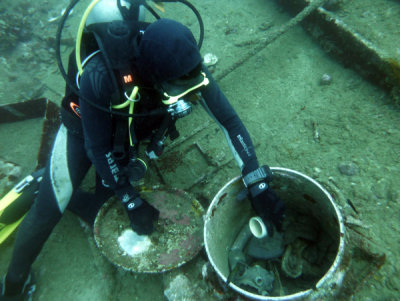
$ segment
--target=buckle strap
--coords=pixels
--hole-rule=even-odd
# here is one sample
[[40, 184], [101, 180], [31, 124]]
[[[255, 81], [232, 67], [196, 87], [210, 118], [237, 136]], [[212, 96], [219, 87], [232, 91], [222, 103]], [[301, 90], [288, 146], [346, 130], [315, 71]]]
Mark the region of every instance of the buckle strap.
[[127, 201], [122, 201], [128, 211], [131, 211], [138, 208], [139, 207], [143, 204], [143, 201], [139, 196], [135, 198]]
[[246, 188], [247, 188], [253, 184], [264, 180], [268, 183], [272, 180], [272, 173], [268, 165], [264, 165], [249, 173], [245, 176], [243, 177], [243, 181]]

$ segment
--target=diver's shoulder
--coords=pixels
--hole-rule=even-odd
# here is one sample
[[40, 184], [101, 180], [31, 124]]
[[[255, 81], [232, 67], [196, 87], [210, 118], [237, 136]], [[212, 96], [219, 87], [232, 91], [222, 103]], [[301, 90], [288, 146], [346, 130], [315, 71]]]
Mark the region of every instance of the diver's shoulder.
[[90, 93], [94, 93], [98, 98], [102, 94], [112, 89], [112, 85], [111, 76], [109, 73], [104, 60], [101, 55], [98, 54], [90, 59], [85, 65], [83, 69], [83, 73], [80, 82], [80, 89], [82, 94]]
[[84, 70], [83, 74], [91, 74], [96, 73], [104, 76], [108, 75], [108, 71], [104, 59], [101, 55], [102, 54], [98, 53], [89, 60], [85, 65], [83, 69]]

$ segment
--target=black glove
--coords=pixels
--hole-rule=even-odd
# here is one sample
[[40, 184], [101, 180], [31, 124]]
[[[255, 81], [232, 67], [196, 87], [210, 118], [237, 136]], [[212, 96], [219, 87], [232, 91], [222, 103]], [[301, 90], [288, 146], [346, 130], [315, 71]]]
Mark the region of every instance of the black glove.
[[139, 196], [127, 200], [122, 202], [125, 207], [127, 211], [128, 216], [131, 222], [131, 227], [137, 234], [142, 235], [150, 235], [154, 230], [153, 224], [159, 217], [159, 210], [152, 206], [144, 199]]
[[249, 191], [249, 196], [252, 206], [255, 211], [263, 220], [267, 228], [269, 237], [273, 235], [273, 228], [271, 223], [273, 223], [279, 232], [282, 228], [282, 224], [284, 217], [285, 205], [270, 187], [267, 181], [262, 181], [251, 185], [248, 189]]
[[121, 172], [119, 175], [119, 179], [117, 185], [118, 186], [115, 192], [118, 197], [121, 201], [127, 212], [129, 218], [131, 222], [131, 227], [137, 234], [142, 235], [150, 235], [153, 231], [153, 222], [157, 220], [159, 216], [159, 211], [148, 203], [147, 201], [141, 198], [139, 193], [129, 184], [129, 178], [126, 172]]

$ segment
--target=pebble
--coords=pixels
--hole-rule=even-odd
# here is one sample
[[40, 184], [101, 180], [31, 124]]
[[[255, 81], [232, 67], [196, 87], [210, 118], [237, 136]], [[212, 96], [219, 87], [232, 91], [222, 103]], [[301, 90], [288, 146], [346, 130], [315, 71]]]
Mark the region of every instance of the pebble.
[[374, 183], [371, 188], [373, 193], [377, 199], [386, 200], [387, 200], [389, 194], [388, 187], [390, 185], [386, 179], [380, 179]]
[[170, 282], [168, 287], [164, 292], [164, 294], [168, 301], [179, 301], [196, 300], [196, 299], [193, 292], [193, 287], [191, 282], [188, 277], [182, 274], [179, 274]]
[[314, 178], [316, 178], [320, 176], [322, 171], [320, 168], [316, 167], [313, 168], [313, 172], [312, 174]]
[[4, 161], [0, 159], [0, 173], [6, 177], [17, 179], [21, 176], [22, 168], [19, 166], [15, 164], [10, 162]]
[[360, 169], [358, 165], [352, 162], [343, 162], [339, 164], [338, 168], [340, 173], [344, 175], [350, 176], [359, 175], [360, 171]]
[[328, 74], [326, 73], [322, 75], [320, 79], [320, 85], [330, 85], [332, 82], [332, 77]]
[[203, 60], [204, 64], [208, 67], [213, 66], [218, 63], [218, 57], [215, 55], [211, 53], [206, 53], [204, 56]]
[[20, 180], [22, 173], [22, 168], [19, 166], [13, 163], [0, 159], [0, 191], [1, 195], [2, 195], [7, 192], [7, 190], [16, 184], [17, 184], [18, 180]]

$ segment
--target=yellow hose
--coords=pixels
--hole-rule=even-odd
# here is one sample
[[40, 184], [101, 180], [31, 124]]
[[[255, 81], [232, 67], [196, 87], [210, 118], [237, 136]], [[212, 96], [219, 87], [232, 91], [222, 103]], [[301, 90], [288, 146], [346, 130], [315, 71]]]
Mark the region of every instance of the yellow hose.
[[[129, 97], [124, 103], [117, 105], [112, 106], [113, 109], [121, 109], [125, 108], [129, 106], [129, 114], [133, 114], [134, 110], [134, 106], [137, 95], [139, 88], [138, 86], [135, 86], [132, 91], [132, 92]], [[130, 145], [133, 146], [133, 142], [131, 138], [131, 124], [134, 118], [130, 117], [128, 119], [128, 128], [130, 141]]]
[[81, 44], [83, 32], [88, 17], [93, 8], [100, 0], [95, 0], [91, 2], [91, 3], [87, 8], [84, 13], [82, 18], [78, 29], [76, 41], [75, 52], [76, 62], [79, 74], [82, 75], [83, 71], [83, 69], [81, 59]]
[[[78, 69], [79, 75], [82, 75], [83, 69], [81, 58], [81, 45], [83, 32], [86, 24], [87, 19], [90, 13], [94, 7], [100, 0], [93, 0], [90, 4], [85, 11], [80, 22], [77, 34], [75, 50], [75, 54], [76, 64]], [[134, 101], [136, 98], [139, 89], [136, 85], [133, 89], [131, 94], [128, 100], [121, 104], [112, 106], [115, 109], [121, 109], [126, 108], [129, 104], [129, 114], [133, 114], [134, 110]], [[129, 117], [128, 121], [129, 130], [130, 134], [130, 128], [133, 118]], [[133, 142], [129, 133], [130, 140], [130, 144], [133, 145]]]
[[139, 88], [138, 86], [135, 86], [132, 91], [131, 95], [129, 97], [124, 103], [117, 105], [113, 105], [112, 108], [115, 109], [122, 109], [127, 107], [130, 103], [134, 103], [135, 102], [131, 100], [135, 100], [138, 92]]
[[[134, 110], [134, 104], [135, 102], [131, 100], [135, 100], [139, 89], [138, 86], [135, 86], [129, 98], [130, 98], [131, 102], [129, 109], [129, 114], [133, 114]], [[129, 132], [130, 144], [132, 146], [134, 146], [134, 144], [132, 140], [131, 129], [131, 124], [134, 118], [130, 117], [128, 119], [128, 128]]]

